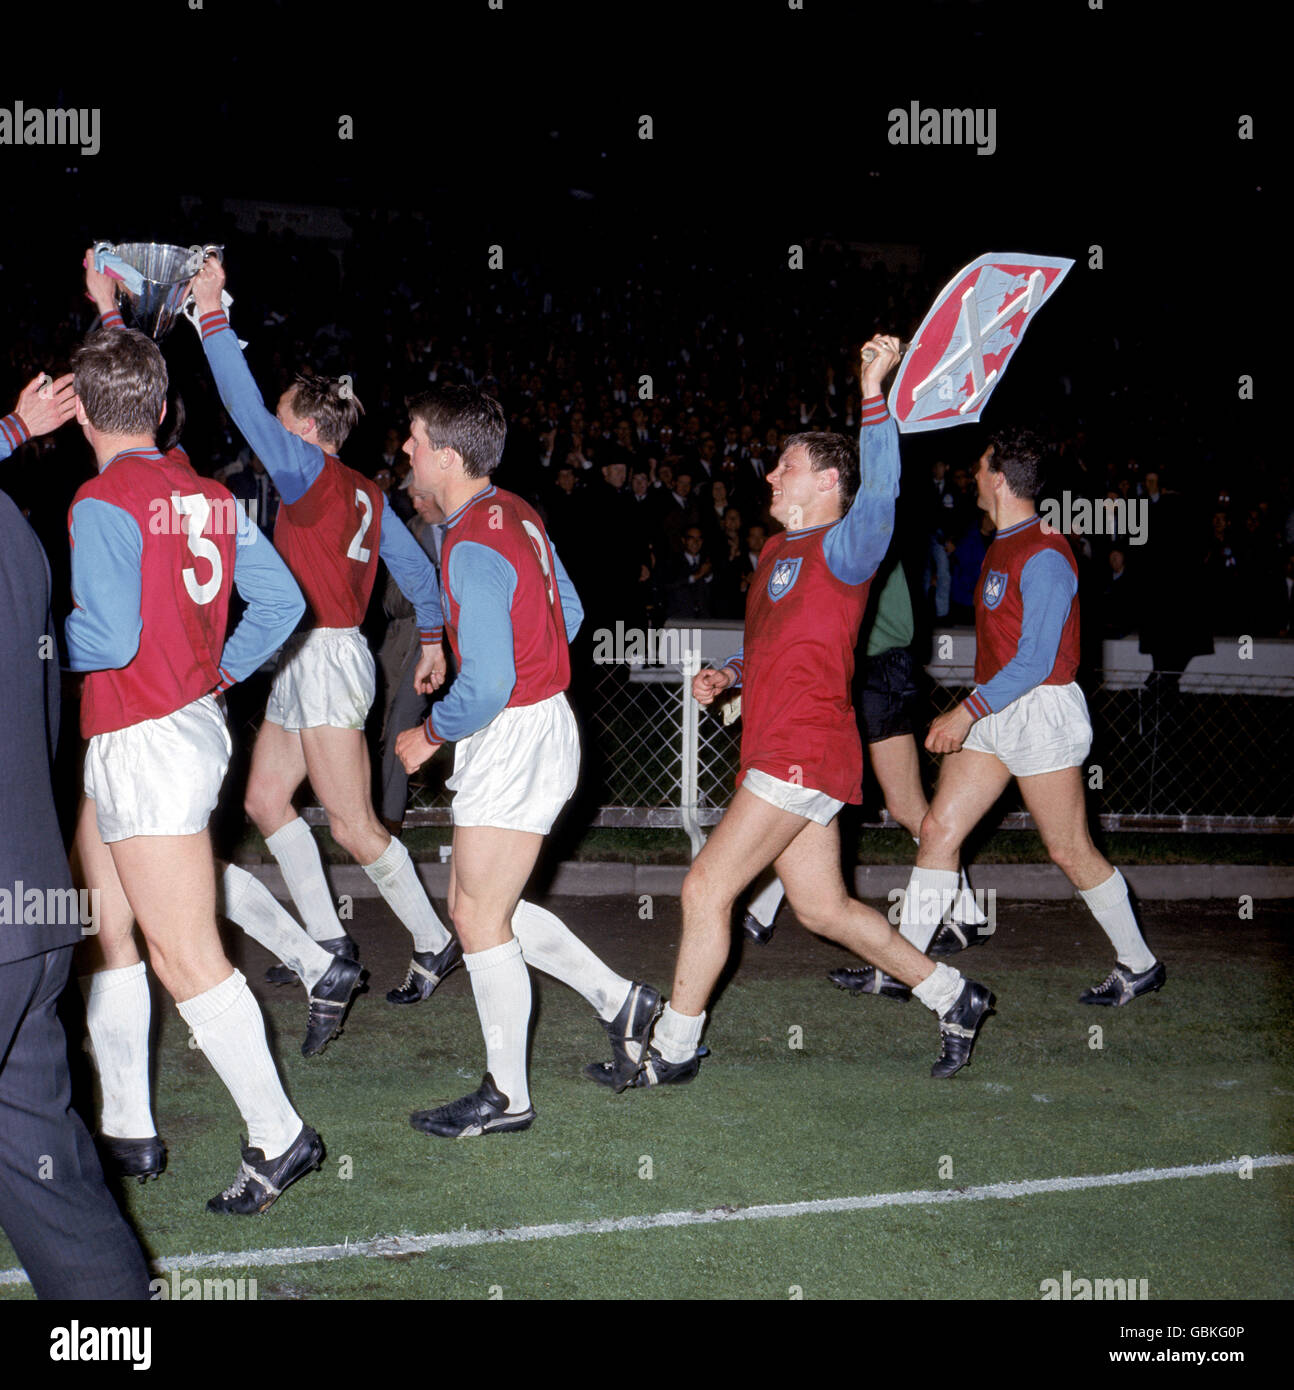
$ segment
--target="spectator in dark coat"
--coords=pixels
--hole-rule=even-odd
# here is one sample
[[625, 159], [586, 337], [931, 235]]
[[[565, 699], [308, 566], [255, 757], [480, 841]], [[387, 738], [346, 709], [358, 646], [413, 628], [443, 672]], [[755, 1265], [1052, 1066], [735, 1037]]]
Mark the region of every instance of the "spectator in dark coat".
[[664, 586], [666, 598], [666, 617], [673, 619], [712, 617], [713, 563], [704, 551], [704, 536], [699, 526], [693, 524], [684, 531], [682, 552], [667, 559]]
[[[0, 800], [0, 894], [24, 896], [23, 907], [0, 927], [0, 1222], [40, 1299], [148, 1299], [148, 1272], [138, 1243], [108, 1191], [91, 1135], [72, 1109], [67, 1038], [55, 1008], [68, 980], [75, 945], [82, 939], [82, 912], [65, 910], [75, 895], [55, 811], [50, 769], [58, 734], [60, 707], [59, 653], [52, 620], [49, 570], [41, 545], [8, 496], [0, 495], [0, 688], [0, 764], [5, 770], [5, 795]], [[8, 458], [13, 444], [58, 427], [73, 412], [70, 376], [45, 388], [39, 378], [22, 393], [17, 410], [0, 422], [0, 462]], [[30, 922], [30, 889], [43, 898], [38, 922]]]

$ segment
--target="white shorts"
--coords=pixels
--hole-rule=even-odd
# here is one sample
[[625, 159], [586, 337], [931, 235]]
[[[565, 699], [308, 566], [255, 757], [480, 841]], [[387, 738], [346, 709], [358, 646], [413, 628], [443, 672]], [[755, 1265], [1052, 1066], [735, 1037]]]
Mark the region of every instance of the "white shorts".
[[579, 730], [564, 692], [533, 705], [505, 708], [487, 726], [456, 744], [454, 772], [445, 785], [456, 793], [451, 807], [455, 826], [487, 826], [546, 835], [577, 785], [580, 761]]
[[746, 772], [741, 785], [757, 796], [773, 805], [822, 825], [828, 825], [842, 808], [844, 803], [816, 790], [776, 778], [761, 770], [752, 768]]
[[1082, 764], [1091, 748], [1092, 731], [1084, 697], [1078, 683], [1036, 686], [1001, 710], [974, 722], [963, 748], [995, 755], [1016, 777], [1033, 776]]
[[90, 738], [85, 757], [83, 780], [85, 796], [94, 801], [99, 835], [105, 844], [142, 835], [189, 835], [204, 830], [216, 805], [233, 747], [224, 718], [214, 696], [206, 695], [169, 715]]
[[264, 718], [291, 732], [321, 726], [363, 730], [375, 696], [375, 662], [366, 641], [357, 627], [345, 628], [319, 628], [293, 636], [285, 646], [280, 657]]

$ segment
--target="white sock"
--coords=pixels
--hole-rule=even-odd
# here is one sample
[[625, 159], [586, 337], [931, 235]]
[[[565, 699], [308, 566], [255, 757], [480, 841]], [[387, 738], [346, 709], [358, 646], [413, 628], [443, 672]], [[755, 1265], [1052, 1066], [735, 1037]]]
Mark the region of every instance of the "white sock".
[[141, 961], [133, 965], [82, 977], [80, 981], [86, 1004], [87, 1022], [103, 1097], [100, 1132], [113, 1138], [149, 1138], [156, 1133], [149, 1095], [149, 1042], [151, 1002], [145, 964]]
[[666, 1062], [678, 1064], [688, 1061], [696, 1055], [706, 1016], [704, 1011], [698, 1016], [690, 1016], [677, 1013], [668, 1003], [654, 1027], [651, 1042]]
[[278, 863], [289, 891], [309, 934], [315, 941], [334, 940], [347, 934], [338, 916], [325, 875], [318, 847], [308, 826], [300, 817], [295, 817], [266, 839], [266, 844]]
[[530, 1107], [526, 1069], [526, 1050], [532, 1002], [531, 985], [520, 942], [515, 938], [499, 946], [477, 953], [464, 953], [463, 959], [468, 971], [487, 1049], [487, 1068], [499, 1090], [509, 1099], [508, 1113], [519, 1113]]
[[931, 975], [912, 989], [913, 996], [942, 1019], [961, 994], [965, 982], [959, 971], [939, 961]]
[[958, 872], [915, 866], [912, 871], [902, 907], [900, 934], [919, 951], [925, 952], [938, 927], [944, 913], [951, 904], [959, 886]]
[[779, 877], [775, 873], [770, 882], [751, 899], [747, 911], [762, 925], [767, 927], [772, 923], [784, 896], [784, 889]]
[[511, 925], [526, 963], [556, 978], [582, 995], [605, 1021], [613, 1020], [628, 997], [632, 982], [618, 975], [553, 914], [535, 904], [520, 900], [512, 918]]
[[290, 1147], [302, 1129], [302, 1121], [289, 1102], [268, 1049], [261, 1011], [241, 972], [234, 970], [230, 977], [205, 992], [177, 1005], [179, 1012], [234, 1101], [244, 1121], [249, 1147], [259, 1148], [267, 1158], [279, 1157]]
[[988, 919], [979, 904], [969, 883], [964, 865], [959, 872], [959, 890], [953, 902], [950, 914], [950, 920], [959, 924], [971, 926], [985, 925]]
[[421, 953], [442, 951], [450, 940], [450, 934], [436, 913], [420, 881], [407, 849], [400, 840], [392, 837], [386, 849], [373, 863], [362, 867], [393, 911], [413, 936], [414, 950]]
[[1129, 899], [1126, 880], [1116, 868], [1111, 878], [1089, 890], [1078, 890], [1079, 895], [1085, 902], [1115, 948], [1117, 960], [1137, 974], [1143, 972], [1155, 965], [1156, 957], [1149, 949], [1138, 927]]
[[314, 941], [277, 901], [265, 885], [245, 870], [231, 864], [223, 870], [224, 915], [296, 973], [311, 992], [336, 959]]

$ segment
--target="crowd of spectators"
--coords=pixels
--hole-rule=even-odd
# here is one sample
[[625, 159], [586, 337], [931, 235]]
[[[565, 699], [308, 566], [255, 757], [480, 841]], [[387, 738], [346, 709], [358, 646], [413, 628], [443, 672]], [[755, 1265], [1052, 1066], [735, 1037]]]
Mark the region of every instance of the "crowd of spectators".
[[[1040, 501], [1045, 517], [1071, 518], [1067, 533], [1078, 564], [1085, 625], [1104, 638], [1119, 639], [1170, 623], [1189, 625], [1201, 635], [1290, 636], [1294, 620], [1294, 509], [1287, 480], [1240, 500], [1225, 485], [1212, 497], [1206, 489], [1175, 490], [1169, 465], [1144, 465], [1136, 458], [1095, 463], [1086, 460], [1087, 442], [1082, 432], [1058, 445]], [[923, 585], [934, 620], [956, 625], [973, 623], [974, 585], [993, 533], [988, 517], [977, 508], [973, 463], [952, 467], [941, 457], [933, 460], [925, 487]]]
[[[302, 365], [331, 376], [349, 372], [366, 413], [343, 453], [347, 462], [376, 478], [407, 517], [404, 397], [436, 380], [466, 380], [501, 396], [509, 416], [509, 440], [497, 482], [524, 495], [539, 508], [596, 625], [704, 618], [739, 620], [760, 549], [774, 529], [765, 482], [790, 433], [858, 428], [856, 346], [874, 331], [914, 324], [941, 276], [900, 270], [829, 244], [813, 248], [819, 275], [806, 294], [785, 271], [710, 264], [661, 248], [655, 272], [612, 273], [603, 261], [569, 254], [474, 280], [446, 273], [428, 219], [374, 212], [352, 217], [352, 237], [341, 247], [260, 228], [241, 238], [233, 226], [195, 236], [226, 241], [234, 322], [268, 401], [274, 401]], [[1157, 416], [1138, 419], [1135, 393], [1082, 417], [1074, 413], [1074, 383], [1068, 378], [1030, 382], [1031, 423], [1055, 446], [1047, 495], [1145, 504], [1147, 527], [1073, 536], [1088, 629], [1113, 637], [1156, 626], [1192, 592], [1190, 645], [1224, 632], [1289, 635], [1294, 572], [1294, 516], [1288, 480], [1250, 468], [1243, 489], [1219, 488], [1209, 440], [1190, 458], [1180, 401], [1160, 401]], [[898, 541], [931, 625], [973, 622], [974, 583], [992, 532], [975, 502], [974, 470], [983, 432], [960, 430], [907, 438]], [[271, 530], [277, 503], [271, 484], [223, 414], [192, 329], [180, 323], [165, 344], [185, 423], [183, 441], [200, 470], [222, 476]], [[60, 367], [93, 318], [78, 292], [78, 249], [70, 245], [61, 285], [11, 277], [5, 287], [6, 332], [0, 374], [10, 399], [35, 369]], [[65, 505], [92, 465], [74, 430], [22, 449], [0, 479], [29, 513], [58, 573], [66, 577]], [[1128, 457], [1129, 422], [1135, 420], [1143, 455]], [[1163, 452], [1150, 453], [1161, 425]]]

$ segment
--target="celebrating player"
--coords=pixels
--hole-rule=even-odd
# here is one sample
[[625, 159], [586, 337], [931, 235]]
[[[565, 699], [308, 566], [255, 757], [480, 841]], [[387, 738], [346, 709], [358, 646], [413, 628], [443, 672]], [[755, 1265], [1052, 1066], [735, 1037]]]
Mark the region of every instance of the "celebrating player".
[[582, 607], [538, 515], [525, 501], [492, 485], [490, 478], [502, 455], [507, 423], [500, 402], [468, 386], [443, 386], [410, 400], [411, 434], [404, 447], [412, 462], [415, 488], [429, 493], [447, 519], [441, 554], [445, 622], [460, 674], [423, 725], [399, 734], [396, 752], [411, 773], [444, 741], [455, 741], [453, 833], [449, 908], [462, 942], [487, 1051], [487, 1074], [477, 1092], [435, 1109], [414, 1114], [410, 1123], [426, 1133], [450, 1137], [526, 1129], [535, 1118], [525, 1066], [531, 1004], [528, 963], [558, 978], [589, 1000], [611, 1037], [616, 1060], [608, 1066], [617, 1090], [637, 1072], [641, 1050], [661, 1005], [658, 991], [618, 976], [552, 914], [519, 898], [551, 825], [577, 785], [579, 734], [565, 693], [570, 677], [568, 645], [583, 618]]
[[1093, 845], [1088, 828], [1081, 769], [1092, 739], [1085, 700], [1075, 680], [1079, 656], [1079, 612], [1076, 565], [1065, 537], [1043, 529], [1035, 507], [1042, 453], [1039, 441], [1025, 430], [999, 433], [980, 458], [976, 470], [977, 500], [998, 529], [982, 565], [976, 601], [976, 688], [959, 706], [933, 721], [925, 746], [944, 757], [934, 800], [922, 824], [919, 849], [903, 905], [903, 935], [923, 950], [948, 899], [956, 889], [958, 856], [966, 836], [995, 803], [1013, 776], [1052, 860], [1065, 872], [1113, 945], [1117, 963], [1106, 979], [1079, 996], [1083, 1004], [1120, 1006], [1165, 984], [1166, 971], [1145, 943], [1130, 904], [1125, 879]]
[[[222, 913], [275, 955], [306, 985], [309, 998], [306, 1034], [301, 1050], [306, 1057], [318, 1054], [339, 1030], [353, 997], [362, 984], [364, 975], [356, 961], [333, 955], [317, 944], [250, 873], [234, 864], [219, 865]], [[115, 306], [114, 282], [94, 268], [92, 249], [85, 258], [87, 293], [100, 310], [102, 327], [120, 328], [123, 320]], [[110, 1161], [141, 1178], [162, 1172], [165, 1162], [164, 1146], [143, 1154], [109, 1153]], [[134, 991], [134, 1004], [138, 1017], [130, 1030], [148, 1038], [148, 991], [141, 986]], [[147, 1042], [134, 1049], [136, 1078], [133, 1089], [147, 1091]], [[119, 1001], [123, 1012], [127, 1002], [123, 995]], [[124, 1012], [119, 1022], [124, 1029]]]
[[[312, 626], [283, 652], [254, 750], [245, 807], [274, 855], [309, 934], [323, 950], [355, 961], [358, 949], [337, 916], [314, 837], [291, 803], [306, 776], [324, 806], [333, 838], [358, 861], [413, 937], [413, 956], [403, 985], [387, 992], [391, 1003], [410, 1004], [425, 1000], [462, 958], [462, 949], [432, 908], [406, 848], [381, 825], [372, 805], [370, 762], [363, 729], [375, 694], [375, 662], [358, 628], [370, 598], [379, 556], [416, 610], [422, 647], [414, 684], [427, 695], [443, 682], [445, 672], [439, 590], [432, 563], [404, 527], [375, 483], [341, 463], [337, 453], [359, 417], [358, 403], [346, 383], [304, 377], [281, 395], [275, 417], [266, 410], [221, 305], [225, 268], [212, 257], [194, 279], [193, 289], [205, 351], [226, 410], [266, 467], [282, 499], [273, 541], [306, 595]], [[273, 982], [290, 982], [288, 970], [273, 969]]]
[[[215, 871], [207, 828], [232, 751], [224, 717], [213, 694], [252, 672], [285, 640], [304, 612], [303, 600], [283, 563], [223, 487], [196, 474], [181, 449], [162, 455], [154, 440], [166, 411], [167, 371], [156, 344], [139, 332], [108, 327], [89, 338], [73, 357], [77, 418], [101, 471], [77, 491], [70, 514], [74, 608], [65, 625], [70, 666], [87, 674], [82, 697], [81, 732], [89, 741], [75, 848], [85, 882], [101, 894], [100, 931], [90, 941], [102, 964], [88, 988], [87, 1017], [103, 1090], [103, 1143], [119, 1165], [141, 1177], [162, 1169], [166, 1154], [152, 1122], [147, 1081], [148, 987], [131, 929], [138, 920], [155, 970], [245, 1119], [247, 1136], [238, 1177], [207, 1205], [213, 1211], [246, 1214], [267, 1210], [287, 1186], [320, 1165], [324, 1145], [289, 1103], [269, 1052], [261, 1012], [244, 979], [223, 954], [216, 926]], [[228, 603], [235, 585], [248, 607], [226, 643]], [[108, 287], [90, 264], [86, 281], [99, 293]]]
[[[889, 814], [919, 842], [920, 826], [928, 807], [921, 781], [916, 738], [918, 694], [914, 678], [910, 646], [914, 631], [911, 600], [902, 564], [895, 558], [877, 574], [885, 577], [878, 590], [875, 579], [867, 608], [870, 618], [862, 674], [862, 725], [869, 758]], [[960, 872], [960, 889], [952, 904], [947, 924], [941, 926], [929, 945], [931, 956], [947, 955], [968, 945], [972, 929], [984, 926], [988, 920], [975, 900], [963, 867]], [[751, 899], [742, 926], [751, 939], [763, 945], [772, 940], [776, 915], [784, 898], [784, 888], [775, 874]], [[837, 986], [856, 993], [875, 988], [877, 977], [871, 967], [839, 967], [828, 973]]]
[[939, 1017], [943, 1048], [931, 1076], [949, 1077], [968, 1063], [976, 1037], [995, 1000], [989, 990], [942, 963], [935, 965], [896, 933], [881, 914], [848, 897], [840, 871], [837, 814], [845, 801], [861, 802], [862, 749], [849, 691], [856, 643], [872, 577], [889, 547], [900, 474], [897, 432], [880, 393], [881, 381], [900, 356], [897, 339], [877, 336], [868, 345], [876, 355], [864, 366], [860, 464], [849, 441], [833, 433], [791, 435], [777, 468], [769, 476], [772, 515], [789, 528], [765, 544], [747, 600], [744, 648], [721, 669], [698, 672], [691, 693], [704, 706], [730, 685], [742, 685], [744, 706], [739, 785], [730, 805], [688, 873], [682, 890], [683, 931], [672, 991], [633, 1085], [646, 1086], [691, 1081], [700, 1066], [699, 1044], [708, 1002], [730, 952], [732, 905], [755, 874], [772, 862], [797, 917], [809, 930], [844, 945], [906, 984]]

